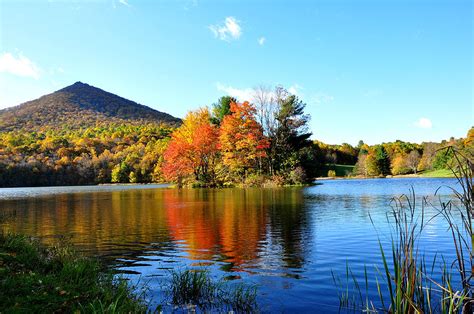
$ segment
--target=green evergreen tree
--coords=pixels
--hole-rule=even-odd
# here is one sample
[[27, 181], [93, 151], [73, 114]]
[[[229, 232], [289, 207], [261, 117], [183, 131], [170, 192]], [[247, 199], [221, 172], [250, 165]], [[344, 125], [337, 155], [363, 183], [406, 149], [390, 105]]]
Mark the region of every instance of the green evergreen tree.
[[215, 124], [216, 125], [220, 125], [225, 116], [231, 114], [230, 108], [230, 104], [233, 102], [237, 102], [237, 101], [234, 97], [228, 96], [224, 96], [219, 98], [217, 102], [212, 105], [212, 112], [211, 123]]
[[375, 158], [377, 162], [378, 169], [380, 174], [384, 175], [388, 175], [391, 173], [390, 170], [390, 160], [388, 155], [383, 145], [377, 145], [375, 149]]
[[287, 172], [292, 170], [299, 166], [304, 158], [302, 158], [304, 153], [302, 150], [312, 144], [308, 139], [313, 134], [308, 131], [309, 116], [304, 114], [304, 109], [306, 104], [301, 101], [294, 95], [288, 95], [282, 102], [279, 110], [276, 115], [277, 125], [274, 135], [270, 139], [271, 143], [268, 155], [270, 159], [271, 172]]

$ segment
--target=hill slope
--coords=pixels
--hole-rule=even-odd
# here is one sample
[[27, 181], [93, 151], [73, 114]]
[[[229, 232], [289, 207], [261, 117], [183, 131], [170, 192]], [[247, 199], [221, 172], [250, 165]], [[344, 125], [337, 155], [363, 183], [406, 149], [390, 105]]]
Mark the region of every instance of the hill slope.
[[84, 127], [89, 127], [106, 123], [125, 123], [129, 124], [152, 123], [180, 124], [180, 120], [166, 113], [161, 112], [81, 82], [77, 82], [53, 93], [14, 107], [0, 110], [0, 131], [10, 131], [22, 129], [32, 131], [43, 129], [66, 127], [74, 129]]

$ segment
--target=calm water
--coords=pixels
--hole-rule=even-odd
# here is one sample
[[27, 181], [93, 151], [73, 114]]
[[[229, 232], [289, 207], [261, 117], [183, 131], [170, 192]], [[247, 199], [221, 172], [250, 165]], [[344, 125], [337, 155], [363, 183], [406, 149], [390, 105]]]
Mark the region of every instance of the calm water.
[[[156, 185], [29, 188], [0, 189], [0, 212], [12, 215], [3, 225], [5, 229], [41, 237], [46, 243], [56, 241], [58, 236], [67, 236], [82, 251], [90, 255], [99, 255], [135, 281], [147, 282], [150, 288], [149, 297], [157, 302], [161, 299], [160, 287], [169, 274], [170, 269], [190, 267], [208, 267], [216, 278], [225, 277], [258, 285], [260, 307], [265, 312], [339, 312], [338, 288], [334, 285], [331, 273], [344, 277], [347, 262], [357, 276], [362, 276], [364, 264], [370, 270], [379, 263], [378, 234], [385, 245], [389, 242], [386, 216], [391, 198], [407, 192], [413, 184], [418, 197], [433, 195], [439, 186], [455, 186], [455, 179], [399, 179], [348, 180], [324, 181], [320, 185], [304, 188], [270, 189], [192, 189], [178, 190]], [[435, 219], [425, 231], [421, 250], [431, 259], [437, 251], [450, 260], [454, 259], [451, 242], [445, 225], [441, 219]], [[446, 187], [440, 191], [444, 198], [449, 197], [450, 191]], [[376, 300], [375, 285], [369, 293]], [[372, 224], [369, 214], [377, 227], [377, 231]]]

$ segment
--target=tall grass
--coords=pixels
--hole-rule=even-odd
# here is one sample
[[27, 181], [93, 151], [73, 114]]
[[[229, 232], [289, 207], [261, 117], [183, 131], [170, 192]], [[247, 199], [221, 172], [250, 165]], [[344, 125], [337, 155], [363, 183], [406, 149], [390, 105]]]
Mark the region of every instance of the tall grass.
[[[391, 228], [391, 247], [388, 251], [378, 239], [382, 269], [375, 268], [375, 278], [378, 300], [368, 300], [369, 287], [367, 269], [364, 273], [365, 283], [365, 299], [362, 286], [348, 265], [346, 273], [346, 288], [338, 277], [333, 275], [334, 281], [340, 288], [339, 299], [342, 307], [369, 312], [408, 313], [472, 313], [474, 300], [472, 288], [474, 235], [472, 226], [474, 197], [473, 184], [473, 155], [468, 151], [461, 152], [450, 146], [455, 156], [452, 170], [460, 186], [460, 190], [452, 189], [454, 196], [450, 201], [443, 201], [440, 197], [438, 205], [430, 203], [427, 198], [422, 199], [421, 204], [417, 204], [417, 200], [413, 187], [408, 195], [403, 195], [392, 200], [392, 208], [387, 214], [387, 219]], [[456, 257], [454, 261], [447, 261], [442, 257], [436, 257], [428, 264], [418, 248], [422, 234], [427, 225], [436, 217], [444, 217], [453, 241], [453, 250]], [[426, 215], [427, 205], [437, 210], [436, 214], [430, 217]], [[436, 267], [441, 267], [441, 278], [434, 278]]]
[[167, 301], [176, 307], [189, 309], [191, 308], [198, 309], [205, 312], [227, 312], [248, 313], [258, 311], [257, 296], [257, 290], [255, 286], [239, 284], [236, 285], [222, 280], [216, 280], [211, 277], [209, 271], [205, 270], [188, 270], [176, 271], [172, 271], [169, 283], [165, 286], [165, 290], [167, 297]]

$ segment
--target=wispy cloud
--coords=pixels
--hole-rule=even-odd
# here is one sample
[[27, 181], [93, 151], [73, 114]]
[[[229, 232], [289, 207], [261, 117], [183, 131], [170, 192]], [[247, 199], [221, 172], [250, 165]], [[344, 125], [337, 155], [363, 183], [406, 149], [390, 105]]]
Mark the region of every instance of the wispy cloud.
[[322, 92], [318, 92], [310, 97], [310, 103], [316, 104], [317, 105], [326, 104], [331, 102], [334, 100], [334, 96]]
[[125, 6], [131, 7], [129, 6], [131, 6], [128, 2], [128, 0], [119, 0], [119, 3]]
[[266, 38], [264, 37], [260, 37], [258, 40], [258, 44], [261, 46], [263, 46], [265, 44], [266, 40]]
[[242, 34], [242, 29], [240, 25], [238, 20], [233, 17], [226, 17], [223, 25], [210, 25], [209, 28], [216, 38], [226, 41], [234, 40], [239, 39]]
[[49, 68], [48, 72], [50, 75], [54, 75], [63, 74], [65, 73], [65, 70], [60, 66], [58, 67], [53, 67]]
[[423, 117], [422, 117], [414, 123], [415, 126], [419, 128], [427, 129], [431, 129], [432, 127], [432, 123], [430, 119]]
[[[217, 90], [225, 93], [230, 96], [235, 97], [239, 101], [249, 101], [251, 102], [255, 100], [255, 88], [242, 88], [244, 89], [237, 88], [217, 82], [216, 85]], [[286, 89], [289, 93], [299, 97], [303, 97], [302, 91], [304, 88], [298, 84], [294, 84]], [[270, 90], [269, 94], [273, 97], [276, 97], [273, 90]]]
[[243, 89], [233, 88], [235, 87], [225, 85], [218, 82], [219, 83], [216, 83], [217, 90], [224, 92], [228, 95], [234, 97], [239, 101], [253, 101], [253, 98], [254, 90], [250, 88]]
[[184, 3], [183, 7], [185, 10], [189, 10], [194, 7], [197, 7], [198, 5], [198, 0], [185, 0]]
[[34, 64], [31, 60], [19, 53], [17, 57], [10, 53], [3, 53], [0, 57], [0, 73], [7, 73], [23, 77], [30, 77], [35, 79], [39, 79], [40, 75], [40, 71], [39, 67]]

